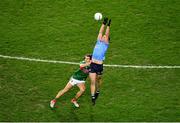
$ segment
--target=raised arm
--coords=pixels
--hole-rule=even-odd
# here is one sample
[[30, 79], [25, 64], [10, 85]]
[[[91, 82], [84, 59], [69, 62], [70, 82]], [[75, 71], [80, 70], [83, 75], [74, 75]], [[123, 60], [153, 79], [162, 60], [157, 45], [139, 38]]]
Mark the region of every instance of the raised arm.
[[83, 68], [90, 65], [91, 62], [88, 62], [84, 64], [80, 64], [80, 68]]
[[110, 19], [107, 25], [106, 32], [105, 31], [106, 38], [105, 36], [106, 39], [104, 40], [108, 43], [110, 39], [110, 29], [111, 19]]
[[105, 26], [108, 20], [109, 19], [105, 17], [101, 26], [100, 30], [99, 31], [98, 38], [96, 39], [101, 40], [102, 39]]

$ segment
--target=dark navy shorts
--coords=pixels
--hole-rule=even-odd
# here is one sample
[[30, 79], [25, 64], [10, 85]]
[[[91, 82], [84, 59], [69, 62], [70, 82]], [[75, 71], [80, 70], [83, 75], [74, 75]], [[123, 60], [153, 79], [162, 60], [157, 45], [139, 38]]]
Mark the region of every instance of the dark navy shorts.
[[91, 63], [90, 66], [90, 71], [88, 72], [92, 73], [96, 73], [98, 75], [102, 75], [103, 73], [103, 64], [101, 64]]

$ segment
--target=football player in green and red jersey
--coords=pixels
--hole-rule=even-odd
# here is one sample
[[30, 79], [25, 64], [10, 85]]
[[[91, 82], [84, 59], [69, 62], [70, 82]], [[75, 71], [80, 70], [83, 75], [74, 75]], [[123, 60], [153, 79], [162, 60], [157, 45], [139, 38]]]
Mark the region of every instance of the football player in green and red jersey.
[[60, 90], [54, 99], [50, 101], [50, 107], [53, 108], [54, 108], [58, 98], [59, 98], [68, 91], [74, 86], [76, 85], [80, 90], [77, 92], [75, 96], [71, 101], [74, 105], [75, 107], [79, 107], [79, 104], [77, 102], [78, 98], [84, 93], [85, 89], [85, 83], [87, 76], [88, 78], [89, 72], [91, 61], [91, 59], [92, 55], [85, 55], [84, 60], [85, 61], [80, 62], [80, 66], [78, 70], [74, 72], [74, 73], [71, 77], [69, 81], [65, 87], [63, 88], [65, 89]]

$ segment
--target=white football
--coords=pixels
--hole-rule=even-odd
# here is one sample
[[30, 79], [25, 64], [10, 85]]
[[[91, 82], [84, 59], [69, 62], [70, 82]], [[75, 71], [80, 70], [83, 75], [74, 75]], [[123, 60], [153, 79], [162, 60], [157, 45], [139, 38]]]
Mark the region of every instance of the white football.
[[98, 21], [102, 19], [102, 14], [100, 13], [95, 13], [94, 18], [94, 19]]

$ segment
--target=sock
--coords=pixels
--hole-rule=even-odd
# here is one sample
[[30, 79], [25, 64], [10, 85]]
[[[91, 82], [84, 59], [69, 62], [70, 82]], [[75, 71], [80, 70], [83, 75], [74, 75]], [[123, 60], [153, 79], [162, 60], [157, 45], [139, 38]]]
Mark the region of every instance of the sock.
[[91, 95], [92, 99], [95, 99], [95, 95], [93, 94]]
[[55, 101], [59, 100], [57, 99], [59, 98], [54, 98]]

